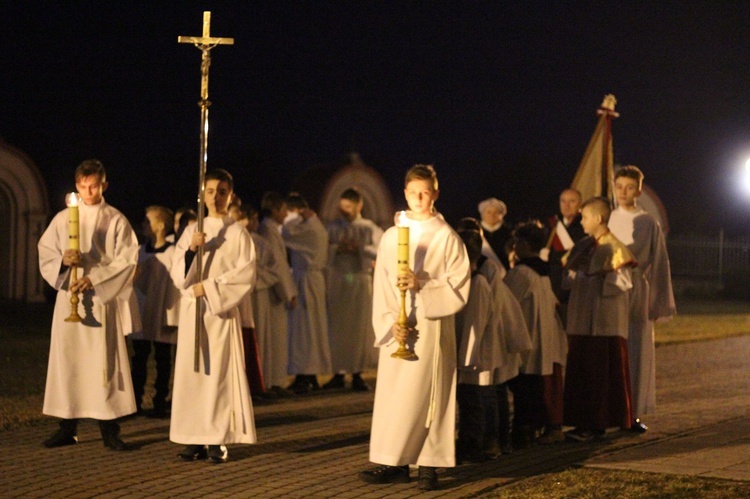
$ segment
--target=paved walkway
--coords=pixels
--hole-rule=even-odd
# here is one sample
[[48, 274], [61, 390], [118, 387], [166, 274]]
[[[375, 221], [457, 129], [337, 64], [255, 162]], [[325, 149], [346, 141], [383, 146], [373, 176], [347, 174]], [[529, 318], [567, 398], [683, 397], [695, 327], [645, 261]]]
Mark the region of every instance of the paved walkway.
[[645, 419], [652, 429], [641, 437], [614, 431], [603, 443], [538, 446], [488, 463], [465, 465], [440, 472], [441, 490], [420, 494], [415, 483], [384, 486], [365, 485], [357, 480], [357, 472], [368, 466], [368, 447], [372, 395], [345, 391], [321, 393], [256, 406], [259, 444], [230, 446], [230, 462], [219, 466], [204, 462], [184, 463], [175, 456], [181, 447], [168, 442], [169, 421], [137, 417], [122, 422], [123, 438], [136, 449], [118, 454], [103, 448], [95, 422], [84, 421], [79, 428], [79, 445], [56, 449], [44, 449], [40, 444], [57, 426], [52, 419], [36, 426], [0, 433], [4, 453], [0, 454], [0, 497], [334, 497], [397, 498], [421, 495], [428, 497], [476, 497], [496, 495], [504, 485], [576, 465], [750, 480], [750, 335], [719, 341], [668, 346], [657, 348], [658, 414]]

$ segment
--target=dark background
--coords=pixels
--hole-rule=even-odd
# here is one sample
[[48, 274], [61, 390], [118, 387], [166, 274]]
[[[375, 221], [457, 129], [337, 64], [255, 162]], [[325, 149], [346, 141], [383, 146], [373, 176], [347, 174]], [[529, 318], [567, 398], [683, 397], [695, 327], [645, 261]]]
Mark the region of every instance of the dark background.
[[301, 172], [318, 165], [335, 165], [352, 149], [383, 175], [400, 207], [403, 172], [416, 161], [434, 163], [442, 183], [438, 207], [451, 220], [476, 213], [476, 202], [491, 195], [507, 201], [510, 220], [546, 216], [556, 210], [558, 192], [570, 183], [597, 122], [596, 110], [606, 93], [616, 94], [620, 116], [613, 124], [615, 163], [639, 165], [666, 207], [673, 233], [727, 231], [741, 233], [750, 229], [750, 205], [737, 180], [750, 153], [750, 3], [709, 1], [656, 2], [342, 1], [98, 2], [3, 2], [0, 12], [0, 137], [27, 153], [38, 165], [46, 180], [53, 212], [64, 206], [63, 193], [73, 190], [72, 171], [81, 160], [95, 156], [105, 163], [111, 184], [105, 198], [137, 223], [146, 204], [180, 205], [194, 202], [198, 191], [200, 50], [177, 42], [177, 35], [201, 35], [202, 10], [212, 10], [212, 36], [235, 37], [235, 45], [212, 50], [208, 166], [228, 168], [237, 178], [236, 192], [254, 205], [265, 190], [287, 191]]

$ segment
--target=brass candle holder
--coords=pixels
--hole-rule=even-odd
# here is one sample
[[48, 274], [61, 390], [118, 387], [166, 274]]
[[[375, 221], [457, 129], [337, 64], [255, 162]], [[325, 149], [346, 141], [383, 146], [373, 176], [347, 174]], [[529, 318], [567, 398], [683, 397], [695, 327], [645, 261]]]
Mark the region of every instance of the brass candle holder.
[[[398, 270], [399, 276], [406, 274], [409, 268], [409, 227], [404, 225], [405, 213], [402, 211], [399, 216], [397, 258]], [[416, 354], [406, 346], [406, 341], [399, 341], [399, 346], [397, 350], [391, 354], [391, 357], [406, 360], [414, 360], [418, 358]], [[406, 311], [406, 289], [400, 289], [400, 309], [397, 324], [403, 328], [408, 328], [408, 321]]]
[[[70, 304], [71, 302], [71, 314], [63, 321], [70, 322], [81, 322], [82, 319], [78, 313], [78, 305], [80, 300], [78, 296], [78, 292], [73, 292], [75, 293], [71, 293]], [[71, 266], [71, 271], [70, 284], [74, 283], [77, 279], [77, 265]]]

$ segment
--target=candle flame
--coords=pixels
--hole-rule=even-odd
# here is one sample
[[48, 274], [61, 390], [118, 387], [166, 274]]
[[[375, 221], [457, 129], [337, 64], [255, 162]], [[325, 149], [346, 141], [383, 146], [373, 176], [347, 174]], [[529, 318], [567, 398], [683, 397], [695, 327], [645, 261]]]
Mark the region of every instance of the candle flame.
[[402, 227], [407, 225], [407, 221], [406, 212], [404, 211], [400, 211], [397, 217], [397, 225]]
[[78, 206], [79, 202], [79, 197], [77, 193], [73, 192], [72, 192], [67, 195], [66, 196], [66, 205], [69, 207], [74, 207]]

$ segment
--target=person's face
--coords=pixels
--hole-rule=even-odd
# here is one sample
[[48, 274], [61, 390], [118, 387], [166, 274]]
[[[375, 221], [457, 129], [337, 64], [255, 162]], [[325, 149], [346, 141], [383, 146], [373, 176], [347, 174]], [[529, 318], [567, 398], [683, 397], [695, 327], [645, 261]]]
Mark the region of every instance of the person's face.
[[164, 229], [164, 224], [156, 212], [152, 210], [146, 213], [146, 219], [143, 224], [144, 232], [146, 236], [153, 240], [155, 239], [157, 234], [161, 233]]
[[356, 202], [346, 199], [341, 198], [339, 202], [339, 210], [342, 215], [346, 220], [351, 221], [355, 220], [359, 215], [361, 211], [362, 207], [362, 202]]
[[104, 190], [105, 192], [109, 184], [106, 182], [102, 182], [100, 177], [97, 175], [91, 175], [79, 178], [76, 182], [76, 188], [79, 195], [86, 205], [94, 205], [99, 204], [102, 200]]
[[589, 205], [582, 210], [581, 224], [583, 228], [585, 233], [590, 236], [595, 237], [596, 230], [600, 226], [601, 222], [601, 215], [597, 214]]
[[253, 232], [257, 231], [259, 227], [259, 217], [257, 213], [254, 213], [254, 214], [243, 220], [246, 220], [246, 227], [248, 231]]
[[286, 203], [284, 203], [277, 209], [272, 209], [271, 217], [275, 222], [279, 224], [283, 224], [283, 223], [286, 218], [288, 214], [288, 208]]
[[489, 206], [480, 213], [482, 222], [488, 225], [492, 226], [503, 223], [504, 215], [497, 206]]
[[236, 221], [240, 221], [240, 215], [241, 217], [240, 211], [238, 207], [233, 205], [228, 208], [228, 215]]
[[216, 179], [211, 179], [206, 181], [206, 184], [204, 194], [204, 200], [207, 207], [209, 216], [222, 216], [228, 214], [228, 206], [232, 197], [232, 193], [227, 182]]
[[628, 177], [618, 177], [615, 181], [615, 194], [618, 205], [627, 209], [635, 207], [637, 197], [641, 195], [641, 190], [638, 185], [638, 181]]
[[432, 182], [426, 179], [414, 179], [409, 182], [404, 190], [404, 194], [408, 205], [411, 211], [412, 217], [417, 220], [423, 220], [432, 216], [432, 211], [434, 203], [438, 198], [439, 192], [433, 189]]
[[173, 230], [176, 234], [177, 233], [179, 229], [179, 223], [183, 213], [181, 212], [176, 212], [174, 218]]
[[581, 199], [579, 195], [575, 191], [565, 190], [560, 196], [559, 202], [561, 215], [566, 219], [571, 219], [577, 215], [580, 209]]

